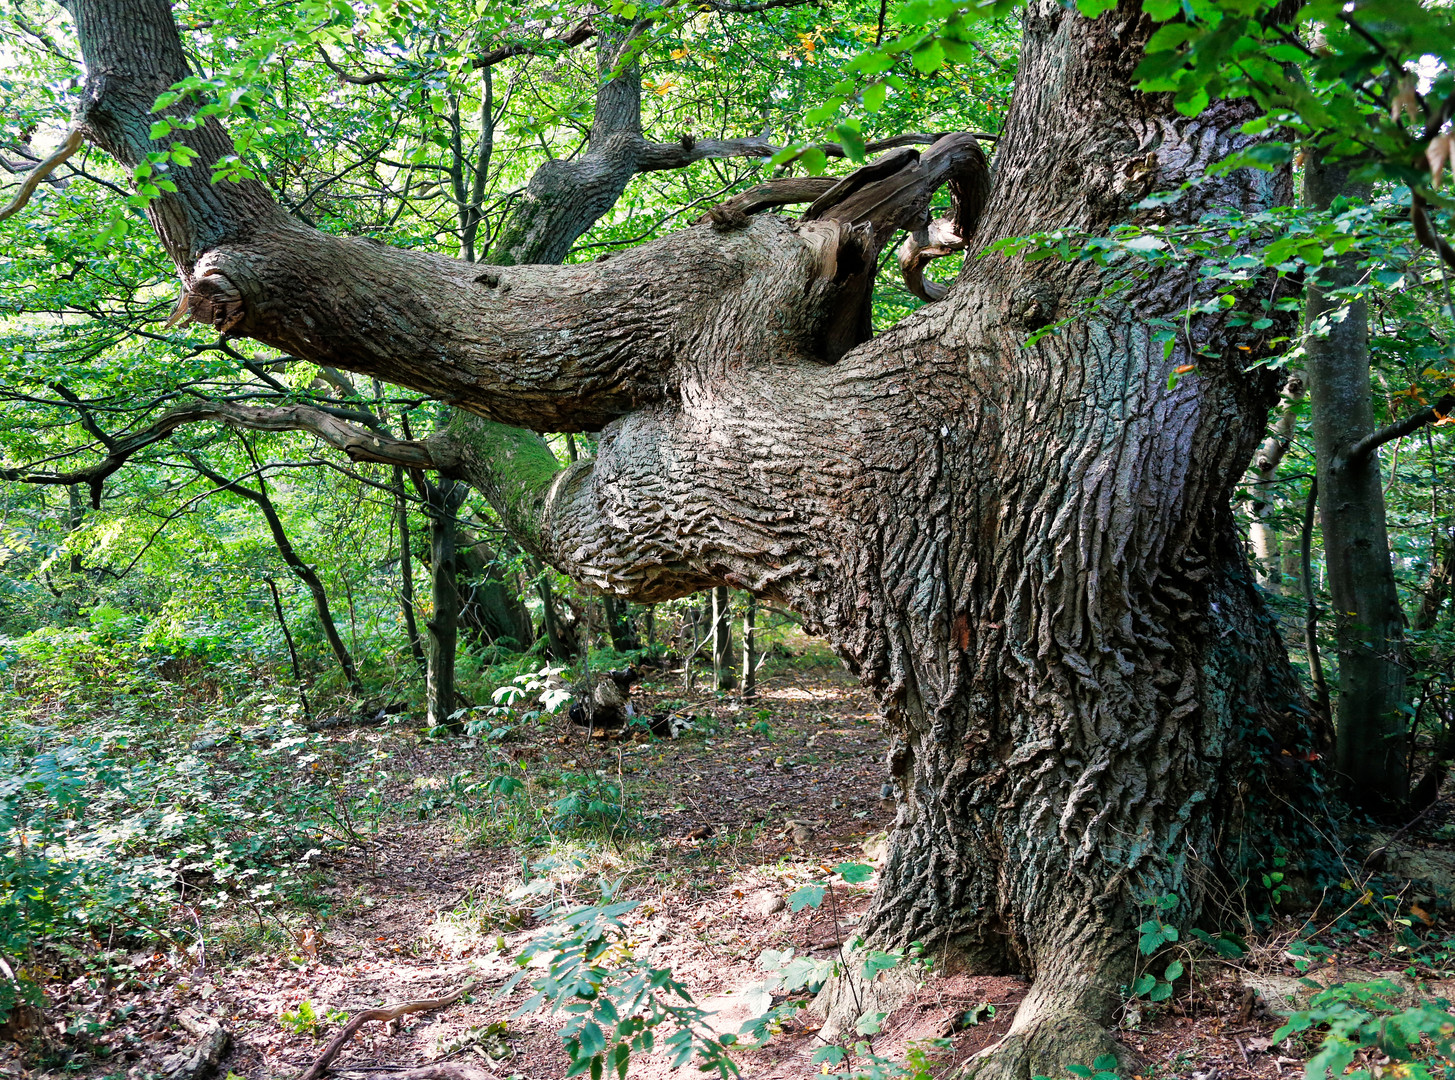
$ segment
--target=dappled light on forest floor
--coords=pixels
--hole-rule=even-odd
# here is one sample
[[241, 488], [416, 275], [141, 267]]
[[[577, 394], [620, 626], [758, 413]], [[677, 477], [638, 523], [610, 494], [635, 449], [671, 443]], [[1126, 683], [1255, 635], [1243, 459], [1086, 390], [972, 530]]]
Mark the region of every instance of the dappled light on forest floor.
[[[521, 727], [506, 741], [423, 738], [411, 727], [338, 729], [316, 738], [373, 763], [383, 812], [351, 842], [312, 853], [306, 894], [207, 919], [203, 947], [111, 951], [78, 976], [44, 981], [53, 1065], [5, 1049], [4, 1067], [14, 1075], [47, 1075], [65, 1061], [71, 1075], [144, 1077], [166, 1071], [193, 1044], [184, 1017], [214, 1018], [233, 1034], [224, 1069], [246, 1079], [300, 1075], [351, 1016], [392, 1004], [440, 997], [474, 980], [475, 992], [445, 1007], [363, 1025], [333, 1061], [334, 1070], [470, 1061], [504, 1079], [555, 1080], [571, 1064], [558, 1033], [564, 1017], [534, 1009], [512, 1016], [531, 993], [526, 983], [498, 999], [520, 953], [546, 926], [534, 913], [545, 903], [592, 903], [601, 881], [619, 882], [616, 898], [637, 902], [621, 919], [630, 956], [655, 968], [669, 968], [707, 1012], [710, 1031], [731, 1036], [771, 1004], [813, 999], [808, 991], [765, 991], [765, 957], [846, 958], [877, 878], [833, 880], [816, 906], [795, 899], [842, 863], [881, 864], [893, 808], [880, 797], [886, 742], [859, 687], [833, 667], [803, 665], [766, 679], [754, 701], [701, 692], [688, 698], [660, 673], [632, 692], [640, 712], [672, 707], [698, 716], [693, 731], [674, 741], [646, 737], [588, 740], [555, 717]], [[1129, 992], [1118, 1039], [1149, 1076], [1184, 1076], [1194, 1080], [1292, 1077], [1312, 1044], [1271, 1038], [1289, 1010], [1307, 1007], [1314, 987], [1341, 981], [1443, 976], [1452, 956], [1431, 921], [1438, 900], [1410, 886], [1403, 921], [1375, 920], [1309, 948], [1295, 934], [1304, 917], [1286, 900], [1239, 957], [1191, 959], [1168, 995]], [[1022, 978], [923, 966], [868, 1042], [874, 1054], [898, 1061], [925, 1047], [939, 1074], [1003, 1037], [1029, 985]], [[786, 1015], [765, 1047], [737, 1052], [744, 1075], [757, 1080], [803, 1080], [819, 1074], [822, 1018], [808, 1007]], [[1448, 813], [1443, 804], [1385, 857], [1396, 867], [1440, 863]], [[571, 776], [618, 782], [625, 793], [604, 815], [575, 806], [576, 819], [543, 812], [583, 782]], [[629, 1075], [650, 1079], [677, 1075], [661, 1051], [633, 1056]], [[490, 778], [513, 774], [522, 787], [511, 799], [488, 797]], [[221, 767], [228, 740], [195, 740]], [[310, 781], [326, 787], [350, 782], [339, 773]], [[189, 910], [202, 926], [200, 893]], [[546, 966], [538, 956], [527, 979]]]

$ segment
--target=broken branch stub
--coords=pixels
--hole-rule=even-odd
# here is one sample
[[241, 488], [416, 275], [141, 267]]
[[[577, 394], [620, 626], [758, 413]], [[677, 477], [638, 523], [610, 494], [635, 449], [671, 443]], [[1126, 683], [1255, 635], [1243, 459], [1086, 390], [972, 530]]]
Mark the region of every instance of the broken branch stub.
[[[990, 182], [988, 162], [974, 133], [958, 132], [942, 136], [923, 154], [911, 148], [900, 148], [838, 179], [819, 177], [780, 178], [755, 186], [714, 207], [701, 221], [721, 222], [795, 203], [812, 202], [801, 219], [834, 221], [851, 227], [840, 234], [845, 242], [862, 246], [864, 233], [855, 227], [869, 226], [873, 234], [866, 254], [871, 265], [896, 231], [910, 232], [897, 257], [909, 291], [927, 301], [940, 300], [949, 288], [923, 278], [927, 263], [965, 248], [988, 199]], [[947, 186], [952, 201], [948, 217], [930, 219], [930, 203], [936, 191]]]

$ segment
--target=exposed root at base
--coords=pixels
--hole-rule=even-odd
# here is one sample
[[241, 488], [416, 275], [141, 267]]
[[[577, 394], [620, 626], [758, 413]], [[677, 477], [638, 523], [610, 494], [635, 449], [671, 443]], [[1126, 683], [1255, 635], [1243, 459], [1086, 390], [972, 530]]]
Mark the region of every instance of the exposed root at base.
[[1126, 1046], [1116, 1041], [1106, 1027], [1092, 1018], [1070, 1009], [1040, 1009], [1028, 1017], [1017, 1016], [1012, 1029], [998, 1042], [986, 1048], [964, 1063], [956, 1080], [1029, 1080], [1037, 1076], [1059, 1078], [1068, 1076], [1068, 1066], [1091, 1066], [1099, 1057], [1112, 1056], [1118, 1060], [1118, 1071], [1126, 1075], [1139, 1071], [1141, 1064]]

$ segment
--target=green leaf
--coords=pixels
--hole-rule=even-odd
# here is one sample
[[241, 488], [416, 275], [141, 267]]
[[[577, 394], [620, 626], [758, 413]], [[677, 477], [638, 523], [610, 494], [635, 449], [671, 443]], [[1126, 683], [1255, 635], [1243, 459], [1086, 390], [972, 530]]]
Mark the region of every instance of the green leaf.
[[172, 131], [173, 126], [170, 120], [163, 118], [152, 123], [149, 129], [148, 138], [152, 140], [159, 140], [166, 137]]
[[1186, 90], [1178, 93], [1174, 99], [1174, 106], [1178, 112], [1188, 116], [1197, 116], [1206, 108], [1210, 100], [1210, 96], [1207, 90], [1201, 86], [1191, 90]]
[[1086, 17], [1093, 19], [1116, 7], [1116, 0], [1076, 0], [1077, 10]]
[[1151, 37], [1144, 48], [1146, 53], [1154, 53], [1170, 51], [1187, 42], [1194, 34], [1193, 28], [1184, 23], [1172, 23], [1160, 27]]
[[1153, 1002], [1161, 1002], [1170, 998], [1174, 989], [1171, 984], [1166, 982], [1158, 982], [1152, 990], [1147, 995], [1148, 999]]
[[599, 1025], [594, 1022], [588, 1022], [582, 1026], [579, 1036], [581, 1052], [583, 1056], [593, 1057], [603, 1052], [606, 1044], [604, 1035]]
[[945, 60], [945, 50], [938, 40], [932, 39], [929, 43], [914, 51], [911, 56], [911, 62], [914, 68], [924, 74], [931, 74], [938, 70], [942, 67]]
[[857, 127], [844, 123], [836, 126], [835, 131], [842, 145], [846, 155], [850, 160], [856, 163], [864, 161], [866, 156], [865, 144], [861, 134]]
[[878, 1034], [888, 1013], [884, 1012], [868, 1012], [861, 1016], [855, 1024], [855, 1030], [858, 1035], [867, 1037]]
[[826, 1062], [835, 1067], [845, 1059], [846, 1052], [843, 1048], [836, 1045], [828, 1045], [819, 1048], [811, 1055], [811, 1064], [821, 1064]]
[[[1180, 0], [1143, 0], [1142, 9], [1144, 13], [1154, 20], [1160, 22], [1165, 22], [1177, 16], [1181, 10]], [[1186, 27], [1188, 32], [1187, 36], [1191, 37], [1192, 27]], [[1157, 51], [1149, 45], [1146, 51], [1150, 52]]]
[[866, 864], [846, 862], [834, 866], [834, 871], [848, 884], [860, 884], [869, 880], [873, 873], [873, 867]]
[[1149, 973], [1145, 973], [1139, 976], [1133, 984], [1132, 991], [1133, 996], [1138, 997], [1144, 996], [1155, 987], [1157, 979]]
[[873, 979], [880, 972], [890, 970], [898, 965], [900, 958], [890, 953], [876, 950], [869, 953], [863, 964], [863, 977], [867, 980]]
[[887, 93], [887, 84], [880, 82], [866, 87], [862, 95], [863, 104], [866, 111], [873, 113], [880, 111], [884, 105]]
[[795, 913], [806, 907], [816, 909], [823, 901], [827, 888], [821, 884], [812, 884], [800, 888], [791, 893], [788, 898], [789, 910]]
[[1098, 1071], [1115, 1070], [1119, 1064], [1115, 1055], [1105, 1054], [1097, 1057], [1093, 1063], [1093, 1068]]
[[1167, 968], [1164, 976], [1169, 983], [1181, 978], [1184, 973], [1185, 968], [1181, 961], [1173, 961]]

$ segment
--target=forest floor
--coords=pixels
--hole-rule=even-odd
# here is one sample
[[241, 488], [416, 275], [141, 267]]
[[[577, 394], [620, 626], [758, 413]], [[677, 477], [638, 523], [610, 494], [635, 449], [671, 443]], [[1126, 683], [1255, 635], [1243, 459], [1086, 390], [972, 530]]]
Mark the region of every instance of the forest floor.
[[[670, 967], [724, 1032], [749, 1019], [751, 989], [765, 978], [758, 961], [767, 948], [829, 958], [851, 939], [874, 882], [835, 885], [819, 907], [791, 911], [784, 898], [840, 863], [879, 860], [892, 809], [880, 799], [886, 743], [867, 695], [830, 660], [780, 667], [751, 702], [683, 688], [663, 675], [633, 691], [639, 710], [670, 708], [698, 716], [697, 730], [674, 741], [567, 738], [560, 720], [526, 731], [504, 744], [423, 739], [412, 729], [340, 728], [329, 739], [369, 742], [394, 764], [387, 796], [418, 807], [413, 816], [383, 822], [360, 846], [333, 851], [315, 865], [320, 917], [292, 917], [286, 936], [259, 915], [258, 927], [236, 924], [227, 949], [134, 953], [125, 965], [132, 975], [50, 985], [47, 1023], [58, 1031], [85, 1017], [102, 1021], [91, 1053], [45, 1067], [11, 1047], [0, 1048], [0, 1068], [9, 1075], [155, 1076], [195, 1039], [177, 1023], [182, 1012], [217, 1018], [234, 1037], [222, 1071], [249, 1080], [298, 1076], [349, 1014], [404, 1000], [438, 997], [474, 978], [481, 982], [474, 994], [440, 1010], [364, 1026], [335, 1062], [336, 1069], [472, 1060], [505, 1079], [556, 1080], [568, 1071], [558, 1015], [536, 1012], [512, 1018], [528, 987], [499, 1000], [494, 993], [517, 968], [512, 960], [541, 926], [530, 914], [550, 894], [588, 901], [598, 879], [621, 880], [617, 898], [639, 902], [625, 917], [632, 953], [656, 967]], [[1289, 949], [1308, 913], [1278, 914], [1243, 958], [1199, 960], [1164, 1004], [1129, 1008], [1119, 1039], [1142, 1060], [1140, 1076], [1199, 1080], [1295, 1077], [1313, 1044], [1271, 1043], [1289, 994], [1307, 994], [1298, 977], [1316, 975], [1323, 982], [1404, 972], [1440, 978], [1451, 954], [1422, 920], [1449, 917], [1448, 898], [1407, 892], [1404, 917], [1322, 936], [1329, 951], [1310, 960]], [[899, 1059], [918, 1040], [945, 1039], [931, 1053], [941, 1074], [1004, 1034], [1027, 985], [1017, 977], [931, 972], [871, 1040], [874, 1053]], [[483, 770], [503, 752], [526, 779], [555, 770], [581, 770], [623, 785], [628, 797], [589, 834], [540, 833], [539, 821], [452, 803], [462, 772]], [[741, 1052], [743, 1075], [754, 1080], [804, 1079], [822, 1072], [810, 1057], [824, 1043], [806, 1009], [763, 1049]], [[673, 1073], [659, 1054], [633, 1058], [630, 1076], [655, 1079]], [[1437, 813], [1422, 825], [1425, 840], [1442, 834]]]

